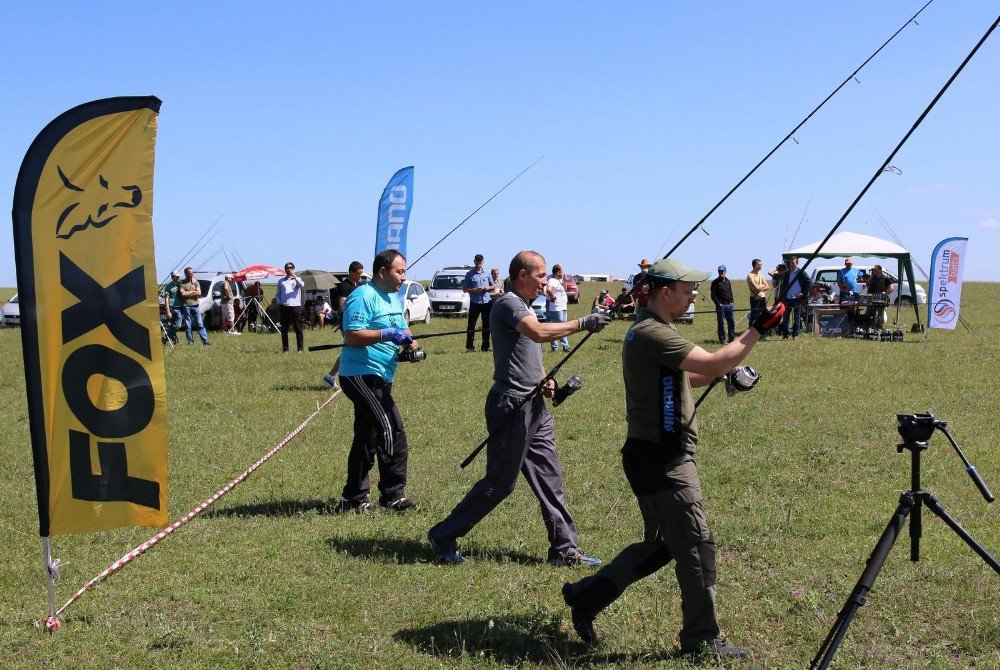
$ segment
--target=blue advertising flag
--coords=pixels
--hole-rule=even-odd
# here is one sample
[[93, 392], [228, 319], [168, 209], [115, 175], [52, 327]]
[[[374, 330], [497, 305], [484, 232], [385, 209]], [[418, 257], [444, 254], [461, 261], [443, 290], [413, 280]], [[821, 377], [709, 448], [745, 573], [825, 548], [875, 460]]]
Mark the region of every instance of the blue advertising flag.
[[411, 165], [396, 172], [385, 187], [379, 202], [375, 250], [375, 255], [387, 249], [395, 249], [406, 256], [406, 236], [408, 222], [413, 200], [413, 183], [414, 169]]

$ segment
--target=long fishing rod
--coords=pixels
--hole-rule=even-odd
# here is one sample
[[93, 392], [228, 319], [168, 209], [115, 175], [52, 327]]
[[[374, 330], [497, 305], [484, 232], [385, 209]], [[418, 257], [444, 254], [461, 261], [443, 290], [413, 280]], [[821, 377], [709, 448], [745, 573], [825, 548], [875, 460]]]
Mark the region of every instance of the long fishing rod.
[[802, 224], [805, 220], [806, 215], [811, 204], [811, 200], [813, 199], [812, 193], [803, 212], [797, 227], [796, 228], [791, 240], [788, 244], [786, 251], [790, 250], [801, 228]]
[[739, 188], [782, 146], [801, 128], [836, 94], [849, 82], [877, 55], [890, 43], [911, 23], [915, 23], [915, 19], [934, 1], [929, 0], [878, 48], [853, 71], [821, 102], [810, 112], [777, 144], [741, 179], [728, 191], [718, 203], [714, 206], [685, 234], [663, 258], [669, 258], [688, 237], [701, 227], [704, 222]]
[[[204, 239], [210, 233], [214, 230], [225, 214], [223, 212], [215, 221], [189, 249], [181, 258], [178, 262], [173, 265], [171, 269], [178, 269], [186, 264], [198, 252], [191, 253]], [[169, 280], [169, 276], [161, 282], [161, 286]]]
[[[421, 341], [427, 339], [446, 336], [464, 335], [470, 331], [464, 330], [459, 331], [452, 331], [422, 335], [413, 339]], [[321, 351], [346, 347], [346, 344], [322, 344], [308, 347], [308, 351]], [[474, 329], [472, 333], [481, 333], [487, 329]]]
[[[879, 177], [887, 170], [892, 160], [920, 125], [962, 71], [997, 27], [1000, 22], [999, 15], [986, 32], [934, 97], [896, 146], [869, 180], [844, 213], [820, 243], [816, 249], [800, 270], [803, 277], [805, 271], [830, 239]], [[785, 288], [785, 293], [782, 299], [787, 299], [791, 286], [790, 282]]]
[[[803, 126], [837, 93], [850, 81], [879, 53], [890, 43], [934, 1], [929, 0], [925, 4], [838, 85], [831, 93], [810, 112], [711, 208], [662, 258], [668, 258], [696, 231], [703, 226], [704, 222], [737, 190], [782, 146]], [[530, 394], [519, 402], [518, 407], [531, 400], [541, 392], [548, 380], [554, 378], [554, 374], [584, 345], [593, 333], [589, 331], [584, 337], [543, 379]], [[488, 437], [460, 464], [460, 469], [464, 469], [486, 445]], [[633, 286], [630, 294], [636, 292], [646, 278], [642, 276]]]
[[425, 252], [415, 260], [407, 265], [408, 271], [435, 248], [482, 209], [540, 161], [545, 157], [540, 155], [536, 160], [529, 165], [500, 189], [467, 216]]

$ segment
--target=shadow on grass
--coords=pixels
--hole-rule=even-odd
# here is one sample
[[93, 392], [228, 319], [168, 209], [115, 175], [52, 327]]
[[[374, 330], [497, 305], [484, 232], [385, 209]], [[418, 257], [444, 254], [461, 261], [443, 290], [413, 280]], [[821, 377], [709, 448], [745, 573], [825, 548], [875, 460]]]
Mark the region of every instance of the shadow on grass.
[[[379, 561], [396, 564], [426, 563], [435, 560], [435, 555], [427, 542], [404, 538], [334, 538], [325, 539], [325, 544], [334, 551], [342, 552], [352, 557]], [[462, 553], [473, 561], [490, 561], [500, 563], [513, 563], [525, 565], [537, 565], [543, 563], [541, 558], [520, 552], [491, 547], [485, 548], [472, 546]]]
[[600, 646], [587, 646], [562, 630], [571, 628], [568, 618], [569, 612], [555, 614], [540, 610], [533, 613], [447, 621], [420, 627], [400, 630], [393, 634], [394, 639], [409, 645], [419, 652], [430, 656], [472, 660], [485, 657], [498, 664], [517, 666], [529, 663], [563, 668], [576, 666], [581, 661], [588, 665], [613, 663], [627, 665], [663, 661], [677, 657], [669, 651], [608, 652], [603, 654]]
[[210, 510], [203, 515], [208, 518], [223, 517], [249, 517], [256, 516], [279, 517], [289, 517], [307, 513], [317, 512], [321, 514], [338, 514], [336, 507], [340, 498], [330, 498], [323, 500], [318, 499], [306, 500], [296, 500], [286, 499], [261, 503], [246, 504]]

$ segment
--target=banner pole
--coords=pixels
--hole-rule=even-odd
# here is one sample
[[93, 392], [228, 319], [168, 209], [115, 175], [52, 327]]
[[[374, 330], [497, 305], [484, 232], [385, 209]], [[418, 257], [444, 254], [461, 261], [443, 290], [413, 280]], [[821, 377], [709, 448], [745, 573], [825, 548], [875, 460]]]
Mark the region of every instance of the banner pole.
[[56, 610], [54, 594], [54, 582], [59, 576], [58, 561], [53, 562], [51, 555], [50, 537], [46, 536], [41, 538], [44, 559], [47, 577], [47, 591], [49, 606], [49, 614], [44, 623], [46, 631], [50, 633], [55, 629], [61, 626], [61, 623], [56, 616]]

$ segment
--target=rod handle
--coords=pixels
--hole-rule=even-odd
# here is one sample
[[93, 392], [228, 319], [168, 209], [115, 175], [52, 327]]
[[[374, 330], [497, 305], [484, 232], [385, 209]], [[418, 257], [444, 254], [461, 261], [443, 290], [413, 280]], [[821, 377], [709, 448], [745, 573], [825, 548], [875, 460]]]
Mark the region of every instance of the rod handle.
[[344, 345], [328, 344], [321, 344], [307, 347], [309, 352], [317, 351], [328, 350], [342, 347]]
[[974, 465], [967, 465], [967, 471], [984, 498], [988, 503], [992, 503], [995, 499], [992, 493], [979, 474]]

